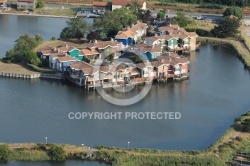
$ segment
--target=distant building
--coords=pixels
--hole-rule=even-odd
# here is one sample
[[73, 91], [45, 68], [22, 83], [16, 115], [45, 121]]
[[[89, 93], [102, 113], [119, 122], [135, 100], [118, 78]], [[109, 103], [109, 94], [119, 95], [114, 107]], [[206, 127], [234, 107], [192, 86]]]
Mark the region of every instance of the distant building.
[[113, 0], [112, 3], [112, 11], [116, 9], [118, 9], [124, 6], [126, 6], [130, 4], [137, 3], [140, 7], [141, 5], [141, 9], [146, 10], [146, 2], [142, 0]]
[[0, 7], [6, 7], [7, 5], [7, 0], [0, 0]]
[[93, 4], [93, 11], [99, 11], [97, 10], [104, 11], [111, 10], [112, 5], [111, 2], [105, 2], [93, 1], [92, 6]]
[[34, 10], [35, 8], [35, 0], [17, 0], [17, 9], [20, 10]]

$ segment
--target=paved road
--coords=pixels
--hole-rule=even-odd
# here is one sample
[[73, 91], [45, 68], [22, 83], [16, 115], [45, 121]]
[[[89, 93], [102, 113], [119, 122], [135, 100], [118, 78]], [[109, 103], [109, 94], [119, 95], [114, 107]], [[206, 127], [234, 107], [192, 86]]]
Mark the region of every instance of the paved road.
[[[222, 14], [218, 14], [204, 13], [191, 13], [185, 12], [185, 16], [188, 17], [192, 17], [203, 16], [207, 16], [207, 19], [214, 20], [218, 20], [222, 18]], [[249, 24], [250, 26], [250, 16], [244, 16], [244, 19], [245, 23]], [[176, 16], [176, 12], [170, 11], [169, 12], [169, 17], [173, 17]], [[151, 10], [151, 12], [153, 16], [157, 16], [158, 11]], [[167, 13], [168, 15], [168, 12]]]

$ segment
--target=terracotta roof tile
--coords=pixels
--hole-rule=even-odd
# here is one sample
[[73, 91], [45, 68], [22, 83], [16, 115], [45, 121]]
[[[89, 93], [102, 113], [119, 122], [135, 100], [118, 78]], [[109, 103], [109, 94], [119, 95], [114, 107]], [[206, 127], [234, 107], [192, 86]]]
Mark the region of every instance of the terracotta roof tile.
[[81, 52], [85, 55], [94, 55], [101, 54], [99, 52], [93, 49], [92, 50], [87, 48], [86, 49], [82, 49]]
[[101, 6], [102, 7], [109, 6], [112, 4], [109, 2], [105, 2], [93, 1], [92, 4], [94, 6]]
[[107, 47], [107, 46], [116, 47], [114, 46], [118, 46], [121, 44], [116, 41], [96, 41], [92, 43], [86, 43], [85, 45], [89, 48], [94, 48], [103, 49]]
[[157, 46], [150, 46], [144, 43], [139, 43], [141, 44], [137, 44], [136, 47], [145, 53], [148, 52], [161, 52], [161, 50], [162, 52], [161, 47]]
[[83, 61], [79, 62], [75, 62], [70, 64], [70, 68], [77, 70], [81, 70], [83, 71], [85, 75], [91, 75], [97, 72], [98, 70], [93, 66], [85, 62], [81, 62]]

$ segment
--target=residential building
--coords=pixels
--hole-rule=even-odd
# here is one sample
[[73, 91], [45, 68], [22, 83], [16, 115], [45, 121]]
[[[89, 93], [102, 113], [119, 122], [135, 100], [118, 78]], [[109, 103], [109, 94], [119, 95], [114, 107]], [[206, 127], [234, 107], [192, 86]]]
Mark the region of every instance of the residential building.
[[57, 50], [59, 52], [67, 53], [68, 55], [74, 58], [75, 58], [80, 61], [82, 60], [84, 55], [82, 54], [81, 50], [72, 46], [70, 46], [66, 44], [65, 46], [58, 47]]
[[105, 2], [93, 1], [92, 4], [93, 8], [93, 12], [104, 11], [111, 10], [112, 6], [112, 3], [110, 2]]
[[[92, 43], [87, 43], [85, 44], [87, 48], [87, 49], [91, 50], [92, 53], [96, 52], [96, 53], [98, 52], [100, 56], [95, 59], [99, 58], [101, 59], [105, 58], [110, 55], [113, 54], [113, 55], [115, 59], [119, 57], [121, 54], [122, 49], [123, 51], [123, 45], [120, 43], [111, 39], [111, 41], [98, 41], [96, 40]], [[98, 54], [94, 54], [97, 55], [98, 55]]]
[[150, 62], [149, 62], [145, 62], [147, 63], [140, 63], [136, 64], [136, 65], [139, 70], [141, 79], [142, 78], [149, 78], [147, 79], [152, 78], [157, 76], [156, 70], [155, 72], [154, 67]]
[[35, 8], [35, 0], [17, 0], [17, 9], [20, 10], [34, 10]]
[[112, 3], [112, 11], [116, 9], [118, 9], [125, 6], [132, 5], [130, 4], [137, 3], [140, 7], [141, 5], [141, 9], [146, 10], [146, 2], [142, 0], [113, 0]]
[[0, 7], [7, 7], [7, 0], [0, 0]]
[[143, 23], [138, 21], [135, 25], [133, 25], [129, 28], [127, 28], [121, 31], [119, 31], [115, 37], [115, 40], [118, 42], [122, 43], [125, 47], [129, 45], [131, 45], [137, 43], [140, 39], [141, 41], [142, 37], [146, 35], [147, 29], [147, 24]]
[[72, 63], [67, 67], [66, 71], [69, 73], [68, 78], [70, 80], [80, 86], [91, 87], [96, 87], [98, 83], [99, 79], [99, 71], [93, 66], [85, 62], [81, 61], [82, 62], [76, 62]]
[[59, 56], [56, 61], [56, 69], [62, 72], [65, 72], [67, 67], [73, 62], [77, 62], [77, 59], [71, 57], [66, 55], [67, 56]]
[[137, 44], [136, 47], [139, 51], [139, 56], [143, 58], [143, 59], [148, 58], [146, 59], [152, 60], [156, 58], [161, 55], [162, 51], [161, 47], [156, 45], [150, 46], [144, 43], [139, 43], [141, 44]]
[[159, 27], [158, 30], [160, 34], [160, 36], [163, 36], [163, 38], [166, 38], [166, 42], [167, 46], [171, 49], [182, 49], [192, 51], [197, 49], [196, 37], [197, 39], [198, 35], [194, 32], [188, 32], [183, 28], [181, 28], [177, 25], [171, 25], [171, 24], [168, 26]]

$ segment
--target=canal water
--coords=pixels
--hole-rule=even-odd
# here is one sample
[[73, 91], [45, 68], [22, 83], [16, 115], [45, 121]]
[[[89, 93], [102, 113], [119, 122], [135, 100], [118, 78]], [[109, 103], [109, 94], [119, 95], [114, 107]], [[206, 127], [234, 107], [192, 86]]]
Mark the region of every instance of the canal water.
[[[63, 143], [79, 145], [84, 144], [91, 147], [98, 145], [114, 146], [121, 147], [128, 147], [128, 141], [131, 148], [147, 148], [177, 150], [188, 150], [192, 149], [203, 150], [216, 141], [228, 128], [234, 121], [234, 119], [250, 109], [250, 95], [249, 91], [250, 79], [249, 72], [245, 70], [242, 64], [233, 51], [233, 50], [227, 47], [215, 45], [203, 45], [198, 52], [191, 53], [190, 57], [190, 79], [182, 82], [169, 82], [165, 84], [154, 84], [146, 97], [142, 100], [134, 105], [123, 107], [112, 105], [101, 98], [98, 93], [92, 90], [88, 91], [65, 82], [48, 80], [28, 80], [0, 78], [0, 142], [12, 143], [45, 142], [45, 137], [47, 137], [49, 143]], [[0, 46], [2, 50], [6, 51], [8, 44], [16, 39], [18, 35], [30, 30], [33, 34], [39, 32], [48, 39], [52, 36], [58, 36], [57, 29], [63, 28], [65, 24], [63, 19], [49, 19], [41, 18], [25, 19], [14, 16], [0, 16], [1, 19], [8, 20], [4, 25], [8, 30], [4, 35], [7, 42], [2, 39], [2, 30], [0, 30], [1, 35]], [[71, 120], [67, 117], [70, 112], [106, 112], [104, 111], [113, 112], [148, 112], [152, 111], [157, 112], [180, 112], [182, 116], [180, 120], [150, 120], [146, 119], [138, 120], [127, 119], [107, 120], [93, 120], [89, 119]], [[20, 25], [20, 32], [12, 32], [11, 29], [18, 31], [17, 25]], [[138, 86], [132, 93], [136, 93], [141, 89]], [[25, 31], [26, 28], [30, 29]]]
[[[59, 37], [62, 30], [66, 25], [67, 18], [59, 18], [41, 17], [27, 16], [5, 15], [0, 15], [0, 44], [1, 42], [0, 49], [0, 57], [1, 59], [4, 55], [5, 56], [6, 51], [10, 50], [14, 45], [15, 40], [19, 38], [20, 36], [25, 34], [28, 33], [33, 35], [37, 34], [41, 34], [43, 36], [44, 40], [49, 40], [53, 37], [54, 37], [58, 38]], [[88, 18], [87, 17], [86, 22], [90, 24], [92, 24], [94, 19]]]

